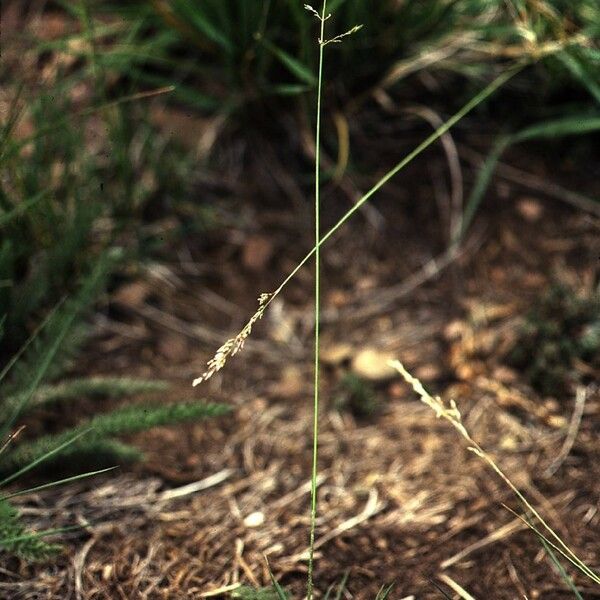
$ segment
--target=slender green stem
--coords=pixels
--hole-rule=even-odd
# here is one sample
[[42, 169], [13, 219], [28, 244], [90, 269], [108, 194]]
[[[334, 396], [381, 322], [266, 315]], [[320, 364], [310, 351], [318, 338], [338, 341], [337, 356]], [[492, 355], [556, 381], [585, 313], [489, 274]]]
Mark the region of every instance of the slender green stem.
[[506, 70], [475, 96], [457, 112], [400, 161], [389, 171], [369, 190], [340, 218], [336, 224], [321, 237], [316, 245], [311, 249], [271, 295], [269, 300], [264, 306], [268, 306], [275, 297], [280, 293], [325, 242], [347, 221], [382, 187], [401, 170], [448, 131], [471, 111], [491, 95], [517, 73], [523, 69], [526, 63], [522, 61], [515, 66]]
[[315, 533], [317, 510], [317, 471], [318, 449], [319, 386], [320, 317], [320, 247], [321, 243], [320, 232], [320, 140], [321, 118], [321, 102], [323, 63], [325, 40], [324, 36], [327, 0], [323, 0], [320, 22], [319, 53], [316, 117], [315, 150], [315, 284], [314, 295], [315, 309], [314, 316], [315, 320], [314, 333], [314, 395], [313, 418], [313, 448], [311, 486], [311, 508], [309, 554], [307, 593], [308, 600], [313, 600], [313, 577]]

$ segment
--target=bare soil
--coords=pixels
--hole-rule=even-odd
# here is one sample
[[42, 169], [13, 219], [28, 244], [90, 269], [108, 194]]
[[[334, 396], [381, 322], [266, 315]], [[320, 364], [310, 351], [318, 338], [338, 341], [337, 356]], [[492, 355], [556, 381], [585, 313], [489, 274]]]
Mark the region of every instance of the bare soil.
[[[355, 355], [367, 348], [383, 357], [396, 356], [434, 392], [455, 400], [470, 431], [582, 559], [597, 571], [600, 567], [600, 406], [598, 373], [585, 364], [571, 365], [585, 386], [586, 399], [580, 423], [574, 423], [575, 385], [556, 397], [540, 397], [522, 374], [505, 363], [526, 312], [558, 281], [587, 294], [597, 285], [600, 250], [599, 216], [576, 210], [555, 199], [499, 178], [462, 254], [442, 270], [431, 264], [421, 279], [409, 279], [443, 249], [438, 216], [425, 184], [395, 203], [393, 189], [375, 205], [383, 221], [377, 231], [362, 213], [324, 251], [323, 393], [320, 420], [319, 505], [315, 578], [319, 597], [349, 572], [344, 598], [374, 598], [382, 583], [396, 582], [391, 598], [457, 598], [451, 586], [454, 581], [476, 598], [571, 598], [572, 594], [555, 571], [534, 533], [503, 505], [523, 513], [511, 492], [463, 443], [454, 430], [422, 404], [398, 377], [379, 376], [372, 384], [381, 409], [369, 418], [336, 407], [340, 384]], [[303, 271], [256, 327], [243, 352], [207, 383], [192, 389], [191, 382], [222, 341], [239, 330], [254, 311], [259, 293], [273, 290], [312, 243], [303, 220], [286, 206], [265, 209], [241, 198], [237, 222], [174, 248], [170, 259], [142, 271], [134, 280], [115, 290], [105, 311], [96, 317], [96, 334], [77, 372], [164, 377], [173, 385], [157, 401], [193, 398], [227, 402], [236, 408], [231, 416], [204, 423], [150, 431], [132, 439], [146, 454], [146, 462], [97, 479], [18, 499], [19, 506], [32, 527], [84, 524], [84, 529], [66, 536], [65, 552], [55, 561], [34, 566], [6, 559], [0, 573], [0, 594], [7, 598], [124, 598], [173, 599], [210, 597], [212, 591], [234, 589], [238, 584], [268, 586], [268, 566], [294, 599], [305, 592], [309, 519], [312, 413], [311, 270]], [[572, 572], [584, 598], [600, 597], [600, 590]], [[90, 401], [81, 403], [81, 416], [109, 408]], [[327, 195], [332, 213], [344, 207], [332, 188]]]

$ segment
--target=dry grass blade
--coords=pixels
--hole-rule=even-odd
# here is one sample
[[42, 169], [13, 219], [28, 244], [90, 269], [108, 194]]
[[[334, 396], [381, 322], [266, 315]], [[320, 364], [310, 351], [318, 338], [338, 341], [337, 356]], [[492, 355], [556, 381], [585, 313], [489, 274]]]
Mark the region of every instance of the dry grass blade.
[[[472, 437], [462, 422], [462, 417], [453, 399], [447, 407], [439, 396], [434, 397], [430, 395], [419, 380], [408, 372], [400, 361], [394, 360], [388, 363], [401, 374], [405, 380], [419, 396], [422, 402], [431, 408], [438, 418], [444, 418], [456, 429], [469, 444], [469, 449], [485, 462], [508, 486], [526, 508], [535, 518], [550, 538], [544, 537], [546, 541], [581, 572], [596, 583], [600, 585], [600, 576], [587, 566], [567, 545], [562, 539], [550, 526], [533, 506], [495, 462]], [[529, 523], [529, 527], [539, 535], [544, 535], [534, 526]]]
[[440, 564], [440, 568], [445, 569], [454, 564], [460, 561], [471, 554], [498, 541], [506, 538], [516, 532], [525, 529], [526, 525], [519, 519], [515, 519], [504, 525], [487, 536], [470, 545], [451, 557], [445, 560]]
[[556, 473], [568, 456], [575, 442], [584, 411], [587, 397], [587, 391], [585, 387], [579, 386], [576, 393], [575, 408], [569, 426], [567, 434], [562, 447], [558, 455], [545, 471], [544, 474], [546, 477], [550, 477]]
[[475, 600], [475, 598], [470, 594], [461, 586], [455, 581], [447, 575], [444, 574], [439, 576], [439, 579], [448, 585], [461, 599], [466, 600]]

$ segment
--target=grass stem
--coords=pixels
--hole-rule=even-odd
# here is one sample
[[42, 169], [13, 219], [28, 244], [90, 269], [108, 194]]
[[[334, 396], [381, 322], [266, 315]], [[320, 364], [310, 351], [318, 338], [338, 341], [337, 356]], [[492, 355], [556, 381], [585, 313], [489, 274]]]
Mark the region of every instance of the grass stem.
[[319, 386], [320, 317], [320, 179], [320, 140], [321, 118], [321, 103], [323, 68], [323, 61], [325, 42], [324, 34], [326, 15], [326, 8], [327, 0], [323, 0], [322, 9], [320, 17], [319, 56], [316, 113], [315, 154], [315, 259], [314, 317], [315, 321], [314, 332], [314, 392], [313, 415], [313, 448], [311, 486], [311, 507], [307, 596], [308, 600], [312, 600], [313, 590], [314, 547], [317, 510], [317, 478], [318, 444]]

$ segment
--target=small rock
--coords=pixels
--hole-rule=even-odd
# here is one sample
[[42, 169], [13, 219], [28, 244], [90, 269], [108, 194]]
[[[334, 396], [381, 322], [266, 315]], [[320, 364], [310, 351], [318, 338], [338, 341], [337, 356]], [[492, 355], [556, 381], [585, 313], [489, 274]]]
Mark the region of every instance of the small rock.
[[265, 520], [265, 514], [259, 511], [257, 511], [250, 514], [245, 518], [243, 522], [246, 527], [252, 528], [261, 526]]
[[352, 371], [358, 376], [371, 381], [383, 381], [395, 378], [397, 374], [396, 370], [387, 363], [395, 358], [392, 354], [373, 348], [364, 348], [355, 355], [352, 360]]
[[518, 374], [512, 369], [503, 365], [500, 365], [495, 368], [493, 372], [492, 378], [502, 383], [507, 384], [516, 382], [518, 379]]
[[442, 375], [442, 371], [439, 367], [432, 364], [426, 364], [418, 367], [415, 371], [415, 376], [424, 382], [430, 382], [435, 381], [440, 379]]
[[320, 358], [323, 363], [330, 366], [337, 366], [350, 359], [353, 353], [353, 347], [347, 343], [339, 343], [341, 344], [336, 344], [322, 348], [320, 352]]
[[291, 398], [300, 395], [304, 388], [306, 382], [300, 369], [295, 366], [287, 366], [283, 369], [280, 380], [271, 388], [273, 393], [284, 398]]
[[518, 440], [514, 436], [510, 435], [504, 435], [500, 441], [500, 446], [503, 450], [512, 451], [517, 451], [519, 447]]
[[547, 422], [549, 426], [558, 429], [564, 429], [567, 427], [568, 423], [567, 419], [560, 415], [549, 415], [547, 418]]
[[327, 295], [326, 304], [333, 306], [336, 308], [340, 308], [347, 305], [350, 298], [348, 293], [343, 290], [339, 289], [335, 289], [330, 291]]
[[400, 382], [394, 382], [389, 385], [388, 389], [388, 393], [391, 398], [396, 399], [400, 399], [406, 397], [406, 388], [404, 384]]
[[461, 337], [465, 332], [468, 328], [465, 322], [461, 320], [455, 319], [446, 325], [443, 333], [445, 340], [450, 341], [455, 341], [461, 338]]

